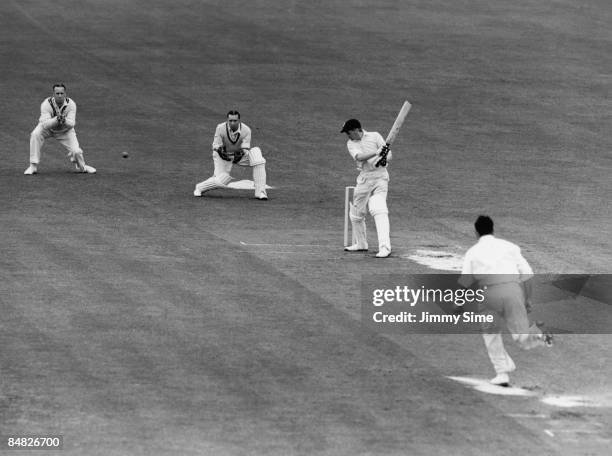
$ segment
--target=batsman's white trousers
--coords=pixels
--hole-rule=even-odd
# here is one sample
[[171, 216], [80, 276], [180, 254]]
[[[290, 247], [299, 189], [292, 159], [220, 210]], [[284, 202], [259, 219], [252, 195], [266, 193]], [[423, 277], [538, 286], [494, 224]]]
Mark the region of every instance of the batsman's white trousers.
[[388, 214], [388, 209], [386, 201], [389, 181], [388, 174], [381, 176], [369, 176], [360, 173], [357, 179], [357, 184], [354, 191], [350, 217], [357, 243], [362, 247], [367, 246], [365, 223], [365, 216], [368, 208], [375, 221], [379, 246], [379, 250], [385, 248], [391, 250], [390, 235], [390, 228]]
[[72, 161], [75, 161], [78, 155], [82, 156], [83, 152], [80, 147], [75, 130], [72, 128], [65, 132], [56, 133], [42, 127], [39, 123], [31, 133], [30, 140], [30, 163], [39, 164], [41, 156], [41, 149], [46, 139], [53, 137], [66, 149]]
[[515, 368], [515, 364], [505, 349], [501, 333], [500, 322], [504, 321], [513, 339], [522, 349], [530, 349], [534, 347], [543, 345], [541, 330], [535, 325], [530, 325], [525, 306], [523, 287], [518, 283], [506, 283], [492, 286], [488, 286], [484, 294], [485, 298], [482, 305], [482, 314], [493, 316], [493, 323], [482, 325], [484, 342], [490, 359], [497, 374], [512, 372]]

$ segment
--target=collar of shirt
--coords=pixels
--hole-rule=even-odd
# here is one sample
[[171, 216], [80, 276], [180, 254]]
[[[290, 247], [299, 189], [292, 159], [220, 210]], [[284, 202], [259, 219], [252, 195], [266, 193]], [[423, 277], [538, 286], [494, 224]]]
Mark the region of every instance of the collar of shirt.
[[67, 99], [64, 99], [64, 101], [62, 105], [58, 105], [55, 99], [55, 97], [52, 97], [52, 101], [55, 107], [59, 109], [63, 108], [67, 103]]
[[241, 123], [240, 123], [237, 130], [235, 132], [231, 130], [231, 129], [228, 124], [227, 128], [227, 132], [230, 140], [232, 141], [236, 141], [236, 140], [240, 134], [241, 130]]
[[68, 98], [65, 98], [63, 104], [60, 106], [58, 106], [56, 102], [55, 97], [51, 97], [51, 102], [55, 112], [54, 113], [55, 115], [59, 115], [63, 111], [64, 107], [66, 107], [68, 103]]
[[362, 129], [362, 134], [361, 138], [355, 140], [351, 139], [349, 140], [355, 142], [359, 142], [363, 140], [369, 132], [365, 130]]

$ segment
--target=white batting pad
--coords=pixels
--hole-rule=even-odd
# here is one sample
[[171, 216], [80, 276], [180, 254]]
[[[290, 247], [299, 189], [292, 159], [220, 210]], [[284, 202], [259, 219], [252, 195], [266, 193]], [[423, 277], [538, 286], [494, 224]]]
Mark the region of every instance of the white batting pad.
[[[244, 180], [234, 181], [227, 184], [227, 188], [237, 189], [242, 190], [254, 190], [255, 188], [254, 181], [246, 179]], [[265, 188], [268, 189], [272, 189], [275, 187], [268, 186], [270, 185], [266, 185]]]
[[379, 250], [383, 248], [391, 249], [390, 234], [390, 226], [388, 214], [384, 213], [378, 213], [374, 217], [379, 245]]
[[204, 181], [197, 184], [195, 188], [197, 192], [202, 193], [215, 189], [222, 188], [226, 188], [226, 185], [231, 179], [230, 175], [225, 173], [217, 176], [213, 176]]
[[350, 202], [350, 212], [349, 216], [351, 223], [352, 232], [355, 243], [364, 248], [367, 248], [367, 230], [365, 221], [365, 217], [359, 217], [354, 214], [355, 210], [355, 206]]
[[266, 163], [266, 161], [262, 154], [261, 149], [258, 147], [252, 147], [247, 153], [249, 160], [249, 165], [251, 166], [262, 165]]
[[380, 192], [372, 195], [369, 200], [368, 204], [369, 210], [371, 215], [375, 217], [380, 214], [388, 214], [388, 209], [386, 201], [387, 193], [385, 192]]
[[255, 190], [256, 196], [262, 195], [266, 196], [266, 172], [264, 164], [259, 164], [252, 167], [253, 173], [253, 178], [255, 186]]

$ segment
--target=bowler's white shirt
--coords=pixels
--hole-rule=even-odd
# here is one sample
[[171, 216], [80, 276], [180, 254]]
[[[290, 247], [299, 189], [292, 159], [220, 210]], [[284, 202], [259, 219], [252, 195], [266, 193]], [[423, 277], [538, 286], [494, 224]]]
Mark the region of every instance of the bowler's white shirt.
[[525, 281], [533, 277], [533, 270], [521, 253], [520, 248], [514, 243], [501, 239], [499, 239], [492, 235], [484, 235], [479, 238], [478, 242], [467, 251], [463, 262], [462, 275], [460, 283], [465, 286], [469, 286], [474, 282], [482, 279], [488, 280], [487, 276], [496, 275], [509, 275], [513, 277], [518, 281]]

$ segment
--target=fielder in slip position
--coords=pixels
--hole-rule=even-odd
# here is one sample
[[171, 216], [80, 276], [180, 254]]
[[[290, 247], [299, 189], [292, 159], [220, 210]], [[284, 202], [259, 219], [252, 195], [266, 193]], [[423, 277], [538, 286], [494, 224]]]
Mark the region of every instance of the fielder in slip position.
[[255, 190], [255, 198], [261, 200], [267, 200], [265, 160], [259, 147], [251, 147], [251, 129], [240, 121], [240, 112], [233, 110], [227, 113], [227, 121], [219, 124], [216, 129], [212, 146], [213, 152], [214, 173], [212, 177], [195, 185], [194, 196], [200, 197], [205, 192], [219, 188], [226, 188], [231, 179], [230, 174], [233, 164], [252, 167]]
[[[348, 135], [347, 147], [350, 154], [357, 163], [357, 167], [360, 172], [354, 192], [353, 201], [350, 205], [349, 214], [355, 243], [345, 248], [346, 252], [368, 251], [365, 219], [367, 206], [375, 222], [379, 245], [376, 257], [381, 258], [387, 257], [391, 254], [390, 229], [387, 204], [386, 200], [388, 191], [389, 175], [386, 166], [386, 162], [391, 159], [391, 151], [382, 136], [377, 132], [364, 131], [358, 119], [348, 119], [340, 131]], [[383, 156], [386, 160], [381, 167], [379, 161]]]
[[73, 100], [66, 97], [66, 88], [63, 83], [53, 84], [53, 96], [44, 100], [41, 105], [39, 122], [30, 135], [30, 164], [23, 174], [30, 175], [37, 174], [41, 156], [41, 150], [45, 140], [50, 137], [54, 137], [67, 150], [69, 159], [80, 173], [95, 173], [97, 169], [85, 164], [82, 150], [79, 145], [74, 127], [76, 123], [76, 104]]
[[497, 238], [493, 235], [494, 223], [490, 217], [481, 215], [476, 219], [475, 226], [479, 241], [468, 250], [465, 256], [459, 284], [467, 288], [476, 283], [484, 292], [484, 300], [480, 309], [482, 313], [494, 316], [493, 323], [482, 323], [484, 341], [490, 359], [497, 374], [490, 382], [502, 386], [509, 386], [509, 373], [516, 369], [514, 362], [505, 349], [498, 319], [503, 319], [514, 340], [521, 348], [528, 349], [543, 345], [552, 346], [552, 334], [543, 333], [537, 325], [531, 325], [526, 311], [531, 302], [533, 270], [522, 255], [519, 247], [511, 242]]

